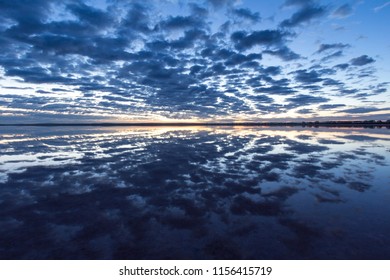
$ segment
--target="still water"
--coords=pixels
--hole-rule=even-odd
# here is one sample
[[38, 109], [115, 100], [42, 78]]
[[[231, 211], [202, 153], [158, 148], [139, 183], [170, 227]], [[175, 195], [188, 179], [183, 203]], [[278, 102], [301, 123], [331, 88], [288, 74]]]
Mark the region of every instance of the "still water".
[[390, 259], [390, 131], [386, 129], [347, 128], [343, 129], [318, 128], [216, 127], [148, 127], [131, 128], [61, 127], [0, 127], [0, 259]]

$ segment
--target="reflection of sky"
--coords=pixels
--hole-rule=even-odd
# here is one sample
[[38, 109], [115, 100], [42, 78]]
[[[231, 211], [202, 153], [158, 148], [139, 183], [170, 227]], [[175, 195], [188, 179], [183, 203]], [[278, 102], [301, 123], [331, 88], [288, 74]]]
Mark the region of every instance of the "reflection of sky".
[[384, 129], [345, 129], [248, 128], [242, 129], [189, 127], [175, 128], [79, 128], [79, 132], [65, 128], [55, 128], [49, 132], [42, 128], [32, 128], [27, 132], [19, 128], [4, 128], [0, 142], [0, 258], [85, 258], [89, 259], [106, 258], [165, 259], [169, 258], [232, 259], [238, 258], [259, 259], [307, 258], [311, 259], [358, 258], [366, 259], [390, 257], [390, 240], [388, 236], [389, 204], [389, 131]]

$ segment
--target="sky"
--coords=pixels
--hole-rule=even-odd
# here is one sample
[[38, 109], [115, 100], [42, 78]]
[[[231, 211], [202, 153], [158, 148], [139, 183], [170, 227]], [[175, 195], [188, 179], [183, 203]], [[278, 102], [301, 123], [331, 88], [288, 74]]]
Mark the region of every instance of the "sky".
[[169, 0], [162, 1], [78, 0], [0, 0], [0, 123], [73, 122], [123, 122], [218, 121], [273, 121], [350, 120], [390, 119], [389, 85], [390, 81], [390, 39], [389, 35], [390, 1], [361, 1], [293, 0], [275, 1], [215, 0], [193, 1]]

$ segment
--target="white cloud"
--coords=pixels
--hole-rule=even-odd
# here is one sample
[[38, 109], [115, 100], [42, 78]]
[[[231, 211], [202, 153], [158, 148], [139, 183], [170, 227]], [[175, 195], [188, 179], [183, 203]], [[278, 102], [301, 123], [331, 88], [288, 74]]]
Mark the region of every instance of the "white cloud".
[[377, 12], [390, 5], [390, 1], [387, 2], [380, 6], [378, 6], [374, 8], [374, 11]]

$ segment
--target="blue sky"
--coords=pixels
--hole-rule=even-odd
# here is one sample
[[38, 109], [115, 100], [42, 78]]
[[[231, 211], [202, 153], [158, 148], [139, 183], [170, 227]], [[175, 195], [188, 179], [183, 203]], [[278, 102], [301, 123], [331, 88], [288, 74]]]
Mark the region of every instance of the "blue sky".
[[41, 122], [127, 121], [231, 121], [389, 119], [390, 108], [388, 92], [390, 72], [390, 41], [388, 35], [390, 12], [390, 1], [320, 1], [310, 0], [258, 1], [213, 0], [203, 1], [171, 1], [67, 0], [35, 1], [1, 0], [0, 6], [0, 123]]

